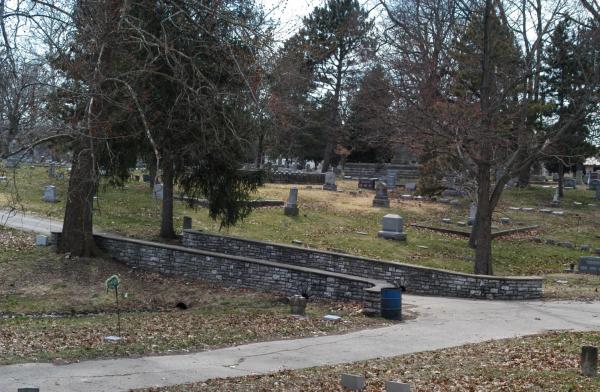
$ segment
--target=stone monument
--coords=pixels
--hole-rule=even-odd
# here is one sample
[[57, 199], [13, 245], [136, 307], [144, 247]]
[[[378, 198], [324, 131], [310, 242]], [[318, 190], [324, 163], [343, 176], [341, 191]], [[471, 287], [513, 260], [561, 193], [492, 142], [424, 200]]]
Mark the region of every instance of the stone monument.
[[325, 173], [325, 184], [323, 185], [323, 189], [326, 190], [333, 191], [337, 191], [336, 178], [334, 171], [330, 171]]
[[596, 200], [600, 200], [600, 186], [599, 186], [597, 187], [596, 188]]
[[376, 182], [376, 194], [373, 200], [373, 207], [378, 207], [389, 208], [390, 204], [387, 191], [387, 185], [381, 181]]
[[581, 170], [577, 170], [576, 173], [576, 184], [578, 185], [582, 185], [584, 184], [583, 175], [583, 171]]
[[403, 219], [401, 216], [394, 214], [388, 214], [383, 217], [382, 230], [378, 232], [378, 236], [386, 239], [399, 240], [406, 240], [406, 234], [403, 230]]
[[469, 213], [468, 220], [467, 222], [469, 226], [472, 226], [474, 223], [476, 218], [477, 208], [477, 207], [475, 203], [471, 203], [469, 209]]
[[557, 187], [556, 190], [554, 194], [553, 199], [551, 204], [554, 206], [559, 206], [560, 204], [559, 190]]
[[152, 193], [154, 198], [158, 200], [163, 200], [163, 184], [156, 183], [154, 185]]
[[56, 193], [56, 187], [52, 185], [49, 185], [44, 188], [43, 201], [50, 203], [55, 203], [57, 202]]
[[388, 188], [393, 190], [396, 186], [397, 175], [398, 171], [393, 169], [388, 169], [387, 172], [385, 181]]
[[284, 207], [284, 214], [287, 216], [297, 216], [299, 212], [297, 205], [298, 191], [297, 187], [292, 187], [291, 189], [290, 187], [289, 195], [285, 206]]

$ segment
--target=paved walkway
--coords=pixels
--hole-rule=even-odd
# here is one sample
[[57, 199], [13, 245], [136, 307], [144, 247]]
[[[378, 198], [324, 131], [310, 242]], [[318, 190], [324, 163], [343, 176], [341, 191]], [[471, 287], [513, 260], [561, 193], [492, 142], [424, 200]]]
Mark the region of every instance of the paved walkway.
[[51, 231], [62, 231], [62, 221], [25, 214], [23, 212], [15, 211], [11, 212], [4, 210], [0, 210], [0, 226], [5, 226], [19, 230], [32, 232], [49, 235]]
[[[419, 317], [414, 320], [384, 328], [331, 336], [257, 343], [193, 354], [107, 360], [86, 361], [69, 365], [31, 364], [0, 366], [0, 391], [16, 391], [18, 387], [38, 386], [42, 392], [99, 391], [123, 391], [133, 388], [161, 386], [200, 381], [218, 377], [230, 377], [273, 372], [284, 369], [292, 369], [394, 356], [409, 353], [444, 348], [494, 339], [514, 337], [560, 329], [579, 330], [600, 330], [600, 302], [506, 302], [410, 296], [406, 295], [403, 302], [416, 306]], [[21, 214], [12, 215], [0, 210], [0, 224], [18, 229], [48, 234], [51, 230], [60, 230], [62, 222]]]
[[19, 386], [38, 386], [43, 392], [57, 391], [122, 391], [132, 388], [162, 386], [206, 380], [217, 377], [231, 377], [272, 372], [284, 369], [293, 369], [393, 356], [409, 353], [443, 348], [495, 339], [527, 335], [555, 329], [588, 330], [600, 330], [600, 302], [589, 303], [579, 302], [505, 302], [409, 296], [404, 296], [405, 303], [415, 304], [420, 315], [417, 319], [385, 328], [355, 332], [351, 334], [258, 343], [185, 355], [160, 356], [131, 359], [97, 360], [65, 365], [39, 364], [26, 364], [0, 367], [0, 391], [16, 391]]

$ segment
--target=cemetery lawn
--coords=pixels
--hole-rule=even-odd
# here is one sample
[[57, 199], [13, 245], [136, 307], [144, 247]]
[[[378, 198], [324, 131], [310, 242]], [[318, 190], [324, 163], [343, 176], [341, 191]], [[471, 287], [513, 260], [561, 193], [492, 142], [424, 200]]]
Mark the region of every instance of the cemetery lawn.
[[269, 391], [311, 392], [330, 391], [342, 391], [340, 380], [341, 374], [360, 374], [366, 377], [366, 392], [385, 391], [385, 381], [399, 381], [411, 384], [411, 391], [419, 392], [444, 391], [506, 391], [583, 392], [600, 390], [600, 378], [587, 378], [580, 374], [579, 363], [580, 347], [584, 345], [598, 346], [600, 342], [600, 332], [575, 333], [571, 332], [553, 332], [547, 334], [473, 344], [447, 349], [410, 354], [388, 359], [380, 359], [354, 363], [281, 372], [265, 375], [213, 380], [197, 384], [139, 390], [137, 391], [156, 392]]
[[[313, 248], [346, 252], [350, 254], [464, 272], [472, 272], [474, 251], [468, 247], [466, 238], [410, 227], [414, 223], [469, 230], [458, 226], [455, 222], [467, 220], [469, 200], [461, 199], [459, 207], [436, 203], [392, 199], [390, 209], [371, 208], [374, 191], [363, 191], [354, 197], [349, 191], [357, 191], [357, 180], [338, 181], [338, 188], [344, 192], [321, 191], [320, 186], [299, 186], [299, 217], [284, 217], [281, 207], [261, 208], [255, 210], [242, 222], [232, 228], [219, 230], [219, 223], [211, 221], [205, 208], [192, 209], [179, 202], [175, 203], [175, 228], [180, 231], [184, 215], [192, 216], [194, 228], [212, 232], [288, 244], [295, 239]], [[549, 207], [554, 190], [536, 185], [528, 189], [507, 189], [494, 215], [494, 225], [502, 229], [539, 225], [537, 232], [516, 234], [495, 240], [493, 245], [494, 271], [495, 275], [540, 275], [560, 273], [582, 255], [591, 253], [568, 248], [532, 242], [533, 236], [560, 241], [570, 241], [577, 249], [582, 243], [600, 249], [600, 239], [596, 223], [600, 220], [600, 202], [593, 200], [594, 193], [585, 187], [575, 190], [567, 189], [560, 208]], [[160, 203], [152, 199], [148, 185], [140, 182], [128, 182], [124, 188], [101, 186], [94, 219], [96, 227], [109, 232], [145, 239], [156, 239], [160, 220]], [[0, 209], [8, 203], [30, 213], [62, 220], [66, 186], [69, 178], [49, 180], [46, 167], [23, 167], [16, 171], [16, 190], [12, 181], [0, 185]], [[396, 242], [377, 238], [383, 214], [396, 213], [403, 217], [408, 238], [407, 242]], [[290, 185], [267, 184], [259, 189], [254, 198], [286, 200]], [[56, 204], [43, 203], [41, 199], [43, 186], [51, 183], [57, 186], [60, 202]], [[562, 216], [538, 213], [538, 208], [551, 208], [565, 212]], [[535, 212], [513, 211], [509, 207], [534, 207]], [[503, 217], [510, 217], [510, 224], [502, 225], [499, 220]], [[443, 217], [451, 218], [453, 224], [449, 225], [441, 223]], [[3, 173], [10, 178], [14, 172]]]
[[[343, 333], [364, 328], [374, 328], [391, 324], [385, 319], [364, 317], [360, 312], [361, 304], [324, 301], [309, 301], [306, 319], [296, 319], [289, 314], [289, 305], [278, 295], [174, 278], [128, 268], [123, 264], [107, 259], [74, 259], [54, 254], [47, 248], [33, 247], [33, 236], [9, 230], [0, 230], [0, 342], [0, 365], [36, 361], [61, 363], [95, 358], [146, 355], [197, 351], [258, 341]], [[118, 344], [104, 342], [103, 337], [117, 334], [116, 326], [117, 320], [114, 292], [106, 293], [104, 280], [113, 274], [118, 274], [122, 279], [120, 299], [122, 336], [125, 340]], [[327, 322], [322, 319], [325, 314], [342, 315], [342, 322]], [[180, 301], [190, 307], [186, 310], [180, 310], [175, 307]]]

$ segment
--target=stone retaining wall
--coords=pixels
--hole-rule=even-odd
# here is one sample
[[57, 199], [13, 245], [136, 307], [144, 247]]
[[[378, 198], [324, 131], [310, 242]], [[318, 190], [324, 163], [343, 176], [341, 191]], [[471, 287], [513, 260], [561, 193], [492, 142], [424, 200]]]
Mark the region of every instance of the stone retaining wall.
[[325, 183], [325, 174], [323, 173], [290, 172], [270, 172], [266, 174], [265, 181], [269, 183], [294, 184], [299, 184], [322, 185]]
[[[380, 313], [380, 289], [394, 287], [385, 281], [314, 269], [305, 267], [218, 253], [183, 247], [127, 238], [113, 235], [102, 234], [94, 236], [97, 246], [112, 258], [124, 262], [129, 266], [158, 272], [167, 275], [171, 275], [222, 283], [228, 285], [282, 293], [288, 295], [299, 294], [307, 290], [311, 296], [339, 300], [353, 300], [362, 301], [364, 308], [372, 313]], [[61, 233], [53, 232], [51, 240], [54, 245], [59, 243]]]
[[541, 297], [543, 279], [539, 277], [502, 277], [466, 274], [387, 261], [378, 260], [346, 255], [334, 252], [320, 251], [299, 247], [218, 235], [190, 230], [185, 230], [183, 236], [183, 245], [187, 247], [236, 255], [242, 255], [256, 259], [275, 261], [281, 263], [325, 270], [333, 272], [347, 274], [402, 284], [409, 293], [431, 295], [504, 300], [536, 299]]
[[419, 178], [419, 166], [388, 163], [361, 163], [349, 162], [344, 165], [344, 175], [357, 178], [364, 177], [370, 178], [373, 177], [383, 177], [387, 175], [387, 170], [389, 169], [397, 171], [397, 181], [406, 180], [408, 179], [415, 180]]

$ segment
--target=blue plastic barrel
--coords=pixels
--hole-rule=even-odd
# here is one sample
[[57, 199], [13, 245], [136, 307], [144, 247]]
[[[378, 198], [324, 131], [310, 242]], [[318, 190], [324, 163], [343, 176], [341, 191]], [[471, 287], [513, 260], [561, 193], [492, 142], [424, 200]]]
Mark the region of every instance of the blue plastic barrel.
[[385, 288], [381, 290], [381, 316], [384, 318], [394, 320], [401, 320], [401, 300], [402, 292], [401, 288]]

